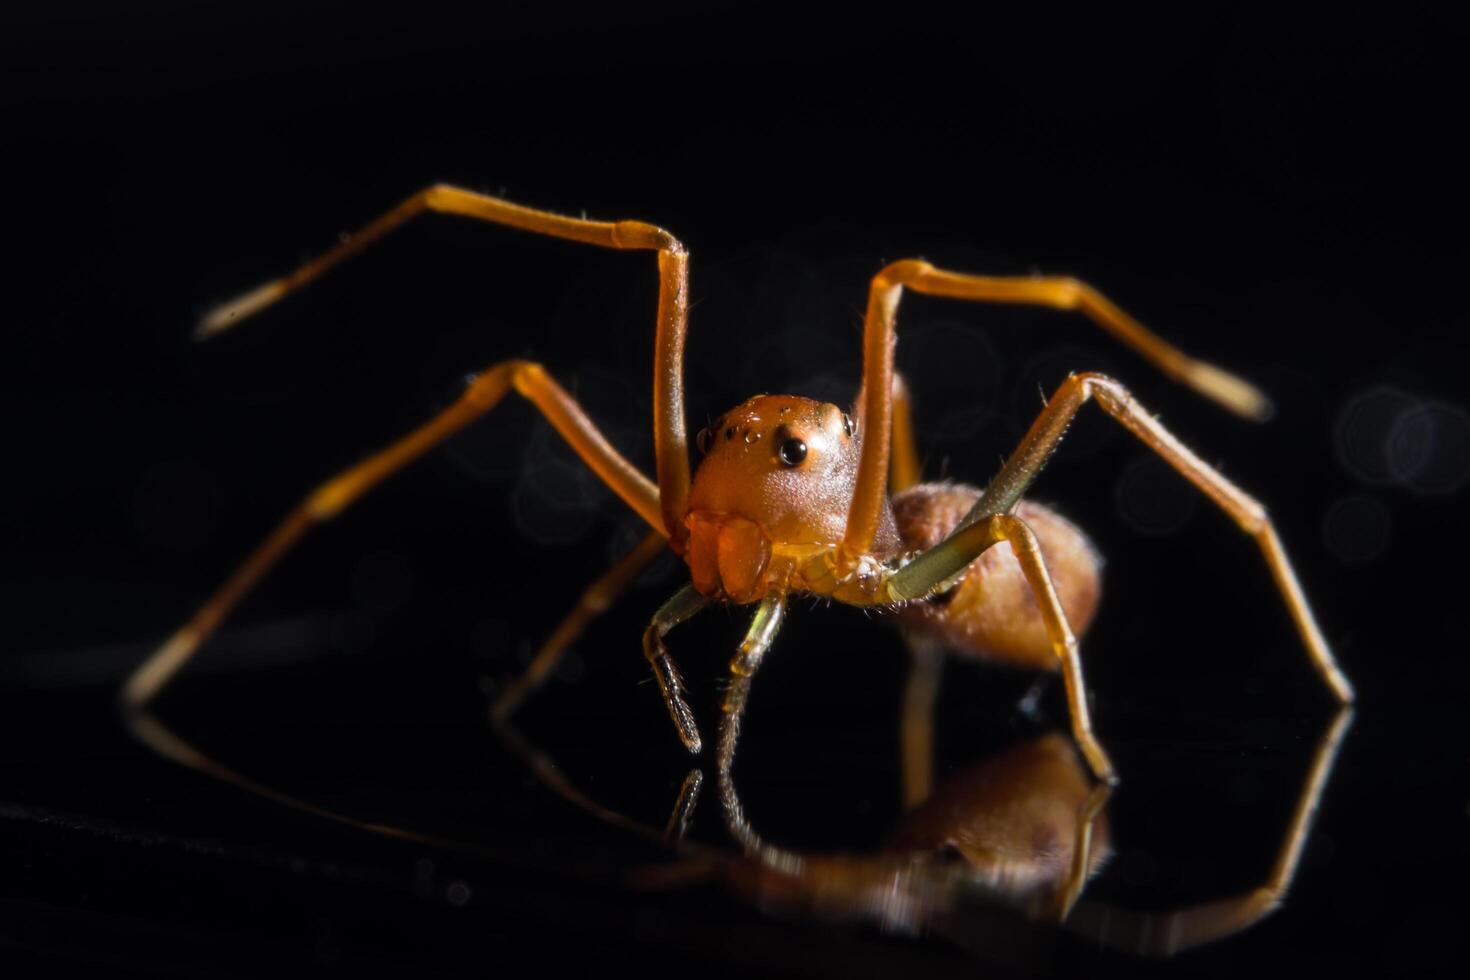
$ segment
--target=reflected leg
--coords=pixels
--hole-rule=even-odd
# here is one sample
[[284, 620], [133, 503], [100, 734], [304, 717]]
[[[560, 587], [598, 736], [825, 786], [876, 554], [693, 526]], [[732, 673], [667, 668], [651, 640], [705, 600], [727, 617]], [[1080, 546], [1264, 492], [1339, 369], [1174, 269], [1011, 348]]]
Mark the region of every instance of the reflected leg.
[[910, 665], [905, 687], [900, 725], [903, 792], [904, 809], [911, 809], [929, 796], [933, 785], [934, 759], [934, 708], [943, 667], [943, 645], [927, 638], [905, 633], [904, 639], [910, 653]]
[[664, 830], [663, 838], [666, 842], [678, 844], [683, 842], [691, 825], [703, 783], [703, 771], [696, 767], [689, 771], [682, 783]]
[[1107, 783], [1100, 783], [1095, 785], [1088, 797], [1083, 803], [1078, 819], [1071, 864], [1066, 875], [1051, 902], [1050, 913], [1057, 922], [1066, 920], [1076, 903], [1092, 872], [1092, 848], [1097, 820], [1111, 795], [1112, 787]]
[[1138, 913], [1088, 902], [1079, 904], [1067, 927], [1108, 946], [1151, 955], [1169, 955], [1245, 930], [1282, 905], [1291, 884], [1339, 750], [1353, 717], [1352, 708], [1341, 707], [1319, 742], [1270, 875], [1264, 884], [1246, 894], [1166, 913]]

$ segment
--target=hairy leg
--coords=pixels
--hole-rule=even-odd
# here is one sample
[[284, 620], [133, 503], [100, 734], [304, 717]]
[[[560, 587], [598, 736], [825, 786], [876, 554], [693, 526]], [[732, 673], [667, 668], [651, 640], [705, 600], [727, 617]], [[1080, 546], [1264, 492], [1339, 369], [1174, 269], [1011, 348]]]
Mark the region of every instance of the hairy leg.
[[643, 638], [644, 653], [652, 668], [662, 696], [681, 740], [690, 753], [696, 754], [702, 750], [702, 741], [692, 709], [688, 705], [682, 680], [663, 641], [668, 632], [706, 607], [710, 600], [701, 594], [691, 585], [686, 585], [657, 611]]

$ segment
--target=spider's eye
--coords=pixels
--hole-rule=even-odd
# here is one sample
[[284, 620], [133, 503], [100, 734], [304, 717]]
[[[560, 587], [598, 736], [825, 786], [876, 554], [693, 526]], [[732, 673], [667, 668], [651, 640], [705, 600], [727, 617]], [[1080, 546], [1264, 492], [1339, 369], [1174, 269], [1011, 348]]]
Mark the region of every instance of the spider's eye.
[[799, 465], [805, 460], [808, 450], [807, 444], [801, 438], [793, 436], [785, 439], [780, 443], [777, 452], [778, 458], [783, 465], [790, 467], [795, 467]]
[[707, 454], [709, 450], [713, 437], [713, 432], [708, 426], [697, 433], [696, 440], [696, 445], [701, 454]]
[[855, 425], [850, 415], [843, 412], [842, 421], [845, 434], [849, 439], [854, 435], [855, 429]]

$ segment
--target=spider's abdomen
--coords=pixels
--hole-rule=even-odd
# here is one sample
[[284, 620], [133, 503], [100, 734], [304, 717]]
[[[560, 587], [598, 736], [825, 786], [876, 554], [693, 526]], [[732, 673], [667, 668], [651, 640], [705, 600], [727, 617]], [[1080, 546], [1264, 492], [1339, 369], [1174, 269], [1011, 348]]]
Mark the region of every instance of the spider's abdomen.
[[[993, 659], [1034, 670], [1056, 670], [1059, 666], [1033, 594], [1008, 543], [1003, 542], [982, 553], [952, 590], [933, 598], [910, 603], [896, 614], [903, 627], [934, 637], [959, 654]], [[1100, 594], [1100, 557], [1085, 534], [1073, 524], [1044, 506], [1023, 500], [1013, 512], [1033, 530], [1072, 630], [1080, 637], [1092, 619]], [[898, 528], [907, 549], [924, 550], [943, 540], [980, 496], [980, 489], [962, 484], [932, 483], [918, 485], [896, 495], [892, 502]]]

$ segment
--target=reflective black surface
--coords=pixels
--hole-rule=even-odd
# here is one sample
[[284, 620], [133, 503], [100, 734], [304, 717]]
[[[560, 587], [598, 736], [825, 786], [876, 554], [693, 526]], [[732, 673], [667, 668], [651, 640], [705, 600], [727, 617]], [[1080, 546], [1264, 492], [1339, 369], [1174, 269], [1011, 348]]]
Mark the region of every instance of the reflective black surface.
[[[228, 14], [6, 14], [4, 80], [9, 189], [3, 582], [7, 632], [0, 656], [0, 945], [21, 974], [79, 962], [120, 974], [247, 975], [331, 968], [472, 977], [523, 959], [625, 974], [957, 975], [1094, 971], [1225, 976], [1280, 968], [1354, 976], [1462, 966], [1467, 807], [1462, 532], [1465, 495], [1464, 158], [1447, 122], [1459, 110], [1461, 25], [1426, 14], [1366, 25], [1203, 13], [1188, 21], [1054, 23], [1040, 15], [932, 20], [609, 13], [553, 20], [529, 11], [391, 17], [334, 7], [281, 19], [256, 6]], [[1246, 426], [1194, 399], [1067, 316], [909, 300], [897, 359], [913, 382], [928, 474], [983, 482], [1066, 371], [1101, 368], [1122, 377], [1177, 433], [1270, 506], [1328, 636], [1362, 695], [1285, 905], [1251, 930], [1169, 959], [1140, 959], [986, 904], [921, 938], [749, 903], [749, 892], [622, 822], [662, 829], [688, 769], [637, 647], [647, 616], [685, 580], [670, 562], [638, 584], [517, 718], [522, 733], [603, 815], [558, 796], [485, 724], [485, 703], [638, 528], [523, 405], [510, 405], [313, 537], [263, 586], [158, 708], [175, 729], [244, 774], [323, 808], [438, 839], [396, 840], [302, 813], [160, 760], [126, 737], [111, 706], [116, 685], [309, 486], [447, 403], [464, 373], [512, 354], [544, 359], [631, 457], [647, 467], [652, 263], [458, 224], [425, 222], [235, 336], [189, 344], [191, 318], [437, 178], [568, 211], [657, 221], [678, 231], [695, 255], [688, 391], [691, 429], [759, 389], [850, 398], [866, 279], [887, 260], [914, 253], [961, 269], [1082, 275], [1183, 348], [1241, 371], [1278, 399], [1275, 421]], [[1092, 533], [1107, 561], [1101, 614], [1083, 643], [1098, 730], [1125, 780], [1106, 809], [1114, 856], [1087, 886], [1084, 901], [1154, 911], [1241, 893], [1268, 875], [1318, 741], [1334, 713], [1249, 542], [1105, 419], [1082, 418], [1035, 492]], [[893, 630], [857, 612], [798, 603], [756, 683], [736, 773], [745, 807], [764, 839], [800, 853], [873, 855], [900, 820], [897, 718], [905, 655]], [[938, 714], [941, 778], [1066, 723], [1060, 689], [1045, 691], [1035, 720], [1016, 709], [1032, 678], [963, 662], [948, 666]], [[714, 611], [670, 636], [707, 728], [744, 613]], [[689, 835], [698, 856], [734, 853], [708, 780]]]

